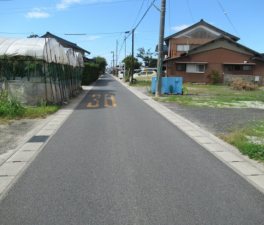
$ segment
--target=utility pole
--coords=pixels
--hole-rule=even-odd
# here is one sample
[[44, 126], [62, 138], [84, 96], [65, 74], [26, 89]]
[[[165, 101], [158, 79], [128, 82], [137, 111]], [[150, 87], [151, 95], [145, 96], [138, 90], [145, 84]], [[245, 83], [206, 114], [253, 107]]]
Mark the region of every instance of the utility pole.
[[162, 0], [161, 7], [160, 25], [159, 37], [158, 54], [158, 62], [157, 66], [158, 72], [156, 86], [156, 91], [155, 96], [160, 98], [161, 94], [162, 74], [163, 60], [163, 52], [164, 34], [165, 14], [166, 6], [166, 0]]
[[[126, 39], [127, 39], [126, 35], [124, 39], [125, 43], [125, 57], [123, 58], [126, 58]], [[130, 31], [126, 31], [125, 34], [131, 33], [130, 32]]]
[[123, 58], [126, 58], [126, 35], [124, 39], [125, 43], [125, 57]]
[[115, 74], [114, 67], [114, 61], [115, 63], [114, 56], [114, 51], [111, 51], [111, 52], [113, 55], [113, 76]]
[[116, 67], [118, 64], [118, 40], [116, 40]]
[[[127, 37], [125, 35], [124, 39], [125, 43], [125, 55], [124, 60], [126, 57], [126, 41]], [[124, 78], [126, 75], [126, 66], [125, 64], [124, 71]], [[126, 31], [125, 34], [129, 33], [129, 31]]]
[[134, 65], [134, 28], [132, 31], [132, 53], [131, 68], [131, 82], [133, 85], [133, 79]]

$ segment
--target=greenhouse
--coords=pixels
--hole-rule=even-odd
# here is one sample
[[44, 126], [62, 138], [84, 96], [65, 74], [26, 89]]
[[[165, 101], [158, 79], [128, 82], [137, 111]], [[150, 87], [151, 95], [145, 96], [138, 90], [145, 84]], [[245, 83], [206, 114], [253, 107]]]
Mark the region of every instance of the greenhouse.
[[53, 103], [67, 102], [72, 96], [74, 96], [81, 87], [82, 76], [84, 65], [82, 53], [76, 52], [69, 48], [66, 49], [53, 38], [37, 38], [17, 39], [4, 37], [0, 37], [0, 91], [8, 90], [8, 98], [17, 98], [22, 104], [29, 105], [35, 105], [42, 101]]

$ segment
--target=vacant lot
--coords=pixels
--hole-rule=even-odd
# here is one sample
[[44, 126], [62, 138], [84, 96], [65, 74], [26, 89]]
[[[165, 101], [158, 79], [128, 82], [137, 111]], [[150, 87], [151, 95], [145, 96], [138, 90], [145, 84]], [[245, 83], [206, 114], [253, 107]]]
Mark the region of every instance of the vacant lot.
[[[214, 134], [222, 139], [238, 148], [242, 153], [247, 155], [251, 158], [264, 162], [264, 90], [250, 91], [242, 91], [232, 90], [229, 86], [184, 84], [188, 89], [188, 95], [175, 95], [165, 94], [160, 98], [156, 98], [152, 95], [154, 99], [158, 101], [162, 104], [176, 113], [186, 118], [206, 130]], [[149, 86], [142, 87], [142, 84], [135, 87], [148, 95]]]
[[167, 95], [159, 99], [159, 101], [163, 101], [176, 102], [181, 105], [190, 106], [206, 107], [221, 108], [255, 108], [264, 109], [264, 90], [248, 91], [240, 91], [231, 89], [229, 86], [204, 85], [203, 85], [187, 84], [186, 86], [188, 90], [188, 94], [183, 96], [181, 95]]

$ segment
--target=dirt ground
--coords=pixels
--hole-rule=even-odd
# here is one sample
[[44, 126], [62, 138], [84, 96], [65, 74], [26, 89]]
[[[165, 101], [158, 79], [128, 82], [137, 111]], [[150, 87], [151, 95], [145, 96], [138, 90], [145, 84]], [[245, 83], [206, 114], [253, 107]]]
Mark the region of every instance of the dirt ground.
[[11, 150], [17, 148], [20, 143], [21, 143], [22, 139], [27, 133], [31, 131], [38, 126], [45, 122], [45, 119], [23, 119], [19, 120], [14, 120], [9, 122], [12, 124], [5, 123], [0, 124], [0, 154], [4, 154], [7, 150]]

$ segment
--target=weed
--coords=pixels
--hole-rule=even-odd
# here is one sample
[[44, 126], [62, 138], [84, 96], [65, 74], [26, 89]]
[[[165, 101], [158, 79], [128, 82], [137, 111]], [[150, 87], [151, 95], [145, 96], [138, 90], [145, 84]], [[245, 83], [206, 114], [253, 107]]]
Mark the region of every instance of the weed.
[[258, 85], [253, 84], [250, 82], [249, 82], [242, 78], [235, 78], [232, 83], [231, 88], [235, 90], [244, 90], [249, 91], [256, 90], [260, 89], [258, 87]]
[[133, 86], [143, 86], [144, 87], [145, 86], [150, 87], [151, 85], [151, 83], [144, 81], [136, 81], [138, 82], [133, 82], [133, 85], [130, 81], [130, 85]]
[[[263, 90], [255, 91], [240, 91], [231, 89], [227, 86], [219, 85], [204, 85], [190, 84], [186, 84], [183, 86], [188, 88], [188, 99], [187, 96], [177, 96], [174, 98], [167, 99], [161, 98], [156, 101], [165, 101], [176, 102], [179, 104], [189, 106], [207, 107], [228, 108], [236, 107], [237, 108], [245, 108], [249, 106], [252, 107], [258, 107], [258, 104], [261, 108], [261, 103], [264, 102], [264, 97], [263, 99], [264, 92]], [[254, 106], [253, 105], [254, 103], [258, 103]]]
[[21, 104], [16, 98], [10, 99], [8, 99], [8, 91], [6, 91], [2, 93], [0, 97], [0, 117], [5, 118], [11, 119], [14, 118], [21, 117], [25, 115], [25, 107], [21, 105]]
[[264, 139], [264, 128], [263, 123], [264, 121], [253, 121], [253, 124], [247, 126], [241, 129], [234, 131], [229, 134], [224, 135], [220, 135], [219, 137], [228, 143], [231, 144], [239, 149], [244, 155], [248, 155], [250, 158], [264, 162], [264, 143], [263, 145]]
[[55, 105], [50, 105], [52, 106], [43, 106], [30, 108], [26, 108], [25, 117], [30, 118], [35, 118], [40, 117], [45, 118], [46, 116], [55, 112], [59, 109], [59, 106]]
[[56, 112], [59, 108], [59, 107], [55, 105], [47, 106], [47, 102], [43, 100], [41, 102], [39, 106], [37, 107], [31, 108], [22, 106], [22, 105], [16, 98], [10, 99], [8, 99], [8, 91], [6, 91], [0, 94], [0, 117], [2, 122], [6, 124], [6, 121], [11, 119], [28, 118], [47, 117], [45, 116]]

